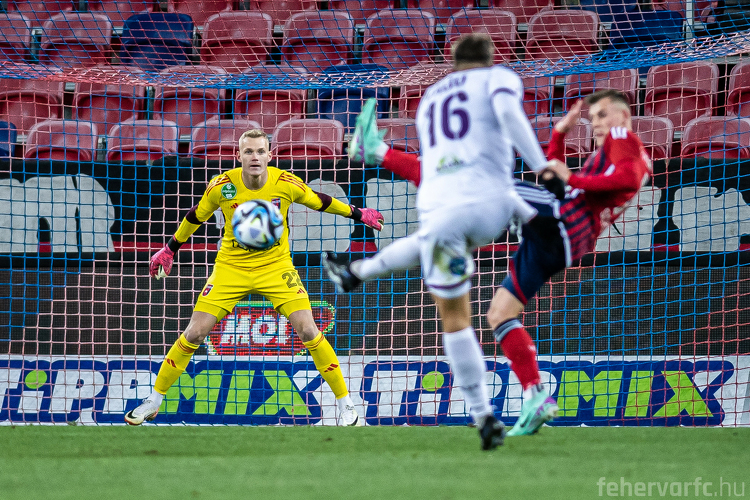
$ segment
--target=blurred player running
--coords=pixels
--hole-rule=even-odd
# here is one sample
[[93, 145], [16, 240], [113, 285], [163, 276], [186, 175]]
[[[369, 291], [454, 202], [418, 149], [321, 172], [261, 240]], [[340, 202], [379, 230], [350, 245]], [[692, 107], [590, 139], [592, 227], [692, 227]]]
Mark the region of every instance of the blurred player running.
[[[615, 90], [603, 90], [586, 97], [597, 147], [578, 173], [571, 173], [564, 162], [564, 134], [579, 120], [582, 101], [577, 102], [566, 116], [556, 124], [548, 148], [549, 170], [570, 187], [564, 200], [558, 201], [550, 192], [517, 180], [516, 191], [538, 211], [537, 216], [522, 226], [522, 241], [509, 266], [509, 273], [493, 298], [487, 316], [488, 322], [524, 389], [522, 413], [509, 435], [533, 434], [557, 413], [557, 405], [540, 383], [534, 343], [518, 319], [526, 303], [552, 275], [578, 261], [585, 254], [594, 250], [597, 236], [622, 213], [647, 179], [650, 172], [650, 162], [639, 139], [632, 133], [629, 103], [625, 95]], [[350, 154], [356, 160], [380, 165], [419, 185], [420, 169], [418, 156], [389, 149], [376, 129], [373, 107], [365, 106], [350, 146]], [[419, 254], [401, 255], [400, 261], [383, 259], [381, 255], [348, 264], [334, 255], [329, 256], [330, 272], [337, 273], [345, 289], [350, 290], [362, 281], [415, 265]], [[555, 181], [547, 176], [548, 185], [555, 190]]]
[[240, 138], [238, 156], [241, 166], [216, 177], [209, 183], [199, 203], [190, 210], [167, 245], [152, 257], [149, 268], [151, 276], [158, 279], [170, 274], [175, 254], [183, 243], [220, 207], [225, 220], [231, 220], [235, 209], [244, 202], [254, 199], [264, 199], [277, 205], [284, 217], [284, 233], [278, 243], [266, 250], [252, 250], [245, 247], [234, 238], [231, 225], [226, 225], [213, 271], [197, 300], [189, 325], [168, 352], [160, 369], [151, 394], [141, 405], [126, 414], [125, 421], [133, 426], [155, 418], [167, 390], [176, 382], [187, 366], [193, 354], [218, 321], [231, 311], [238, 302], [253, 292], [265, 296], [280, 314], [287, 318], [311, 355], [317, 368], [336, 396], [340, 425], [362, 425], [349, 394], [336, 354], [314, 322], [308, 295], [292, 262], [289, 246], [287, 214], [291, 203], [299, 203], [311, 209], [351, 218], [381, 231], [383, 218], [376, 210], [351, 206], [327, 195], [313, 191], [297, 176], [267, 165], [271, 157], [267, 136], [261, 129], [246, 131]]

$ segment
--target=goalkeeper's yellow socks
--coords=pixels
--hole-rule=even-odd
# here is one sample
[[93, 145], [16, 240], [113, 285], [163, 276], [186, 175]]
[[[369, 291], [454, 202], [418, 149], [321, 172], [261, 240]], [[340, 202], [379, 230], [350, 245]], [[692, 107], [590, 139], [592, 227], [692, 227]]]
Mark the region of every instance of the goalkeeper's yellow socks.
[[314, 339], [303, 343], [310, 353], [316, 366], [323, 378], [328, 384], [337, 399], [348, 396], [348, 392], [342, 372], [340, 368], [338, 359], [332, 347], [322, 333], [319, 333]]
[[186, 368], [192, 356], [199, 345], [193, 344], [187, 341], [182, 333], [173, 345], [168, 352], [159, 370], [154, 386], [154, 391], [160, 394], [164, 395], [173, 384], [175, 383]]

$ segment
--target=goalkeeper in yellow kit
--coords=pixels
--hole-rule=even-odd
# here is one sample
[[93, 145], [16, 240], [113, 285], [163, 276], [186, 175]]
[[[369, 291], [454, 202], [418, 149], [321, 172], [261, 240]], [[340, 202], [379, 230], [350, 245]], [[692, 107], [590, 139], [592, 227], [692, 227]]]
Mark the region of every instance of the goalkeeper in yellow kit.
[[363, 425], [350, 398], [337, 356], [314, 322], [308, 295], [292, 263], [288, 239], [289, 230], [286, 216], [291, 203], [300, 203], [312, 209], [351, 218], [377, 230], [382, 229], [383, 216], [376, 210], [351, 206], [327, 195], [313, 191], [297, 176], [268, 165], [271, 155], [267, 136], [261, 129], [246, 131], [240, 138], [238, 156], [241, 166], [215, 177], [208, 185], [199, 203], [190, 210], [167, 245], [151, 258], [150, 275], [158, 279], [169, 275], [176, 251], [218, 208], [222, 210], [225, 220], [230, 221], [235, 209], [244, 202], [254, 199], [263, 199], [278, 205], [285, 221], [283, 235], [279, 242], [267, 250], [249, 250], [235, 240], [230, 224], [225, 226], [222, 241], [212, 273], [198, 298], [188, 326], [171, 348], [161, 366], [151, 394], [142, 404], [126, 414], [125, 421], [133, 426], [156, 418], [164, 395], [185, 370], [193, 354], [218, 321], [231, 311], [238, 302], [254, 292], [270, 300], [276, 310], [287, 318], [313, 358], [315, 365], [337, 398], [340, 425]]

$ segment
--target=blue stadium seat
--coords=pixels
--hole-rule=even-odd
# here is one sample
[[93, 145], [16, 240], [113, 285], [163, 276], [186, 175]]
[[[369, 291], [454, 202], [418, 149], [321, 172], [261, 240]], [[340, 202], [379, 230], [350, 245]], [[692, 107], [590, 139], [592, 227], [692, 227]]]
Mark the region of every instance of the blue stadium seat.
[[637, 9], [638, 4], [638, 0], [580, 0], [580, 6], [585, 9], [596, 12], [598, 14], [600, 22], [613, 22], [615, 16], [621, 14]]
[[128, 18], [125, 23], [121, 40], [122, 44], [120, 55], [121, 63], [125, 65], [134, 65], [148, 71], [160, 71], [169, 66], [185, 65], [192, 50], [193, 32], [194, 26], [190, 16], [183, 14], [159, 12], [149, 12], [134, 15]]
[[5, 121], [0, 121], [0, 158], [7, 158], [12, 157], [13, 147], [17, 139], [17, 132], [16, 127], [13, 123]]
[[[347, 132], [353, 130], [357, 116], [361, 110], [363, 102], [369, 98], [378, 98], [378, 118], [385, 118], [388, 111], [390, 96], [389, 89], [385, 87], [371, 88], [352, 88], [321, 89], [318, 93], [317, 114], [319, 118], [337, 120], [343, 124]], [[366, 76], [381, 73], [385, 74], [387, 69], [381, 66], [373, 64], [353, 64], [351, 65], [339, 65], [326, 68], [323, 73], [339, 80], [336, 76], [346, 73], [361, 73]]]
[[636, 9], [632, 11], [618, 14], [613, 17], [613, 22], [610, 34], [610, 46], [614, 49], [621, 50], [645, 46], [655, 45], [672, 41], [678, 41], [684, 39], [682, 30], [684, 18], [680, 12], [669, 10], [662, 10], [644, 11]]

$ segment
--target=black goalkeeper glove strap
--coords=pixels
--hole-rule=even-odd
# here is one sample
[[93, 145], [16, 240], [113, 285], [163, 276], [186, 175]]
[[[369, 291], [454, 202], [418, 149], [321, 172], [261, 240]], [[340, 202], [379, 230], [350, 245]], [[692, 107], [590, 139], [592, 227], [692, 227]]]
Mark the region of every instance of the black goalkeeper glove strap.
[[185, 242], [180, 242], [175, 239], [173, 235], [168, 242], [167, 246], [172, 252], [176, 254], [177, 252], [183, 244]]
[[352, 212], [350, 216], [348, 217], [356, 221], [360, 222], [362, 218], [362, 214], [361, 210], [357, 207], [353, 205], [350, 205]]
[[550, 178], [542, 181], [543, 186], [559, 200], [563, 200], [565, 197], [565, 184], [562, 179], [555, 175]]

